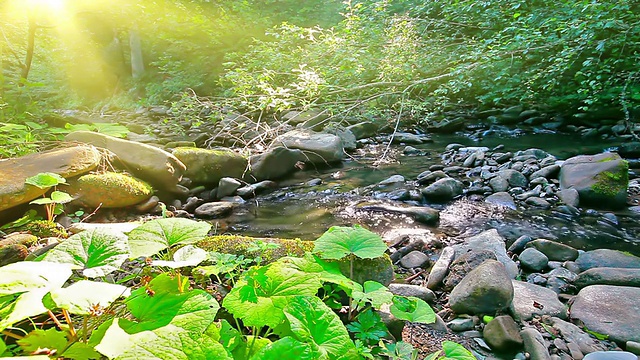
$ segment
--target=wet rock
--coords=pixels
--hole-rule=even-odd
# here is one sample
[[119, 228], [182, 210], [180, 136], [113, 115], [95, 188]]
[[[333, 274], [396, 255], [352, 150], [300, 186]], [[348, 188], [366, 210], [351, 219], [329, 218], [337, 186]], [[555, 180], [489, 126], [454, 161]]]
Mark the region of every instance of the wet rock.
[[570, 189], [566, 189], [560, 190], [557, 194], [558, 198], [565, 204], [575, 207], [579, 206], [579, 194], [577, 190], [572, 188], [568, 188]]
[[469, 272], [488, 260], [495, 260], [497, 259], [494, 253], [488, 250], [478, 250], [476, 251], [472, 250], [458, 256], [450, 265], [448, 274], [444, 282], [445, 290], [451, 291]]
[[524, 235], [518, 238], [508, 249], [509, 252], [514, 253], [518, 253], [522, 252], [527, 244], [533, 240], [530, 236]]
[[367, 203], [358, 205], [358, 208], [362, 210], [373, 211], [378, 211], [402, 214], [408, 216], [421, 223], [429, 225], [434, 225], [438, 223], [439, 219], [439, 211], [430, 207], [424, 206], [396, 206], [389, 204], [368, 204]]
[[231, 213], [237, 204], [229, 202], [211, 202], [209, 203], [205, 203], [197, 207], [194, 212], [197, 217], [202, 218], [218, 218], [223, 217]]
[[257, 181], [268, 180], [275, 180], [283, 177], [295, 171], [297, 163], [305, 160], [304, 154], [301, 150], [293, 149], [288, 149], [282, 146], [278, 146], [269, 149], [265, 152], [261, 154], [252, 156], [249, 158], [249, 162], [251, 169], [251, 174]]
[[491, 188], [492, 188], [494, 192], [499, 193], [505, 192], [509, 189], [509, 184], [508, 180], [500, 176], [497, 176], [490, 179], [489, 184]]
[[589, 251], [580, 254], [576, 260], [577, 266], [583, 271], [593, 268], [600, 267], [625, 268], [640, 268], [640, 258], [630, 254], [615, 250], [605, 249], [599, 249], [595, 250]]
[[388, 288], [390, 292], [396, 295], [408, 297], [415, 297], [423, 300], [429, 303], [433, 303], [437, 296], [432, 291], [425, 287], [417, 285], [403, 284], [390, 284]]
[[515, 278], [518, 273], [518, 268], [514, 261], [507, 255], [504, 238], [498, 234], [497, 229], [490, 229], [470, 238], [466, 239], [464, 243], [453, 246], [456, 250], [456, 257], [457, 257], [471, 250], [475, 251], [488, 250], [494, 253], [498, 261], [500, 261], [505, 267], [507, 272], [511, 278]]
[[604, 153], [591, 156], [584, 155], [571, 158], [565, 161], [561, 167], [560, 176], [560, 190], [572, 188], [577, 190], [579, 194], [580, 203], [606, 208], [617, 208], [625, 206], [627, 194], [628, 180], [628, 164], [618, 155], [614, 153]]
[[401, 144], [399, 143], [408, 144], [422, 144], [423, 142], [422, 138], [420, 136], [413, 134], [405, 132], [397, 132], [391, 136], [393, 136], [393, 138], [392, 142], [396, 144]]
[[403, 154], [406, 155], [418, 155], [422, 154], [422, 151], [412, 146], [406, 146], [403, 150]]
[[180, 161], [186, 165], [185, 176], [189, 177], [195, 184], [217, 186], [221, 178], [226, 177], [242, 178], [247, 170], [248, 161], [241, 155], [227, 149], [214, 150], [194, 148], [177, 148], [172, 152]]
[[560, 166], [555, 164], [554, 164], [542, 168], [532, 173], [529, 177], [530, 179], [534, 179], [540, 177], [546, 178], [548, 179], [556, 177], [560, 170]]
[[627, 142], [629, 143], [624, 143], [619, 146], [617, 151], [622, 157], [629, 158], [640, 158], [640, 142]]
[[392, 176], [378, 183], [378, 185], [383, 186], [389, 186], [401, 184], [404, 184], [405, 180], [404, 176], [400, 175], [392, 175]]
[[453, 331], [456, 332], [461, 332], [468, 331], [474, 329], [475, 325], [474, 319], [469, 317], [465, 318], [457, 318], [452, 320], [447, 323], [447, 327]]
[[324, 133], [318, 133], [311, 131], [298, 129], [286, 133], [276, 138], [272, 146], [282, 146], [289, 149], [300, 149], [304, 154], [305, 158], [304, 162], [316, 164], [327, 164], [342, 161], [344, 157], [344, 147], [341, 139], [335, 135]]
[[449, 304], [452, 310], [459, 314], [494, 314], [509, 307], [513, 298], [513, 286], [504, 266], [500, 262], [493, 260], [487, 260], [468, 274], [462, 280], [452, 291], [449, 298]]
[[47, 172], [55, 173], [65, 178], [69, 178], [89, 172], [97, 167], [102, 157], [99, 151], [92, 147], [86, 146], [77, 146], [27, 155], [19, 158], [0, 160], [0, 207], [0, 211], [28, 202], [42, 195], [48, 190], [25, 184], [25, 180], [40, 173]]
[[216, 194], [217, 198], [222, 198], [228, 196], [233, 195], [237, 189], [241, 187], [242, 183], [238, 180], [233, 178], [227, 177], [222, 177], [219, 182]]
[[549, 261], [548, 257], [543, 253], [534, 248], [527, 248], [520, 254], [519, 259], [522, 266], [527, 269], [538, 272], [543, 270], [546, 268]]
[[427, 283], [427, 288], [431, 289], [435, 289], [441, 284], [445, 277], [447, 273], [449, 266], [453, 260], [455, 255], [455, 250], [453, 247], [447, 246], [442, 251], [439, 258], [433, 266], [428, 276]]
[[498, 172], [498, 176], [502, 177], [502, 178], [506, 179], [511, 187], [521, 187], [523, 188], [527, 186], [528, 182], [526, 177], [521, 173], [512, 169], [505, 169], [507, 170], [502, 170]]
[[150, 198], [153, 194], [153, 190], [151, 186], [145, 182], [125, 174], [120, 173], [106, 172], [108, 173], [83, 175], [76, 180], [71, 182], [69, 187], [64, 189], [78, 201], [89, 208], [120, 208], [138, 204]]
[[523, 340], [520, 334], [520, 328], [510, 316], [506, 315], [502, 315], [495, 318], [486, 325], [483, 331], [484, 340], [490, 345], [492, 349], [503, 352], [506, 351], [513, 351], [519, 348], [523, 345]]
[[416, 268], [423, 267], [428, 264], [430, 260], [428, 256], [420, 251], [412, 251], [400, 259], [400, 265], [406, 268]]
[[558, 298], [557, 294], [553, 291], [544, 287], [520, 281], [513, 280], [514, 296], [512, 303], [509, 310], [516, 320], [521, 321], [531, 320], [535, 316], [540, 316], [547, 315], [562, 318], [567, 318], [567, 310], [564, 304]]
[[640, 268], [635, 269], [631, 268], [614, 268], [607, 267], [603, 268], [592, 268], [580, 273], [574, 283], [575, 286], [580, 289], [592, 285], [612, 285], [625, 286], [640, 287]]
[[147, 181], [157, 188], [174, 192], [178, 183], [185, 171], [186, 167], [180, 160], [171, 154], [159, 148], [150, 145], [129, 141], [94, 132], [84, 131], [78, 131], [68, 134], [64, 139], [68, 141], [75, 141], [90, 144], [97, 147], [106, 149], [113, 153], [117, 158], [116, 164], [118, 161], [123, 164], [123, 169], [130, 172], [135, 176]]
[[577, 259], [579, 254], [577, 250], [567, 245], [544, 239], [537, 239], [527, 244], [527, 247], [532, 247], [543, 253], [552, 261], [572, 261]]
[[462, 194], [463, 190], [463, 184], [459, 181], [455, 179], [451, 178], [444, 178], [438, 180], [434, 183], [425, 188], [421, 191], [424, 197], [429, 201], [438, 201], [445, 202], [451, 200], [457, 196]]
[[445, 172], [441, 170], [436, 170], [438, 171], [426, 171], [418, 175], [417, 180], [418, 184], [422, 185], [429, 184], [443, 178], [448, 178], [448, 176]]
[[551, 205], [548, 201], [542, 198], [538, 197], [530, 197], [525, 200], [526, 204], [531, 205], [531, 206], [543, 209], [548, 209], [552, 206]]
[[591, 352], [604, 350], [606, 348], [598, 343], [587, 333], [577, 326], [569, 322], [563, 320], [557, 317], [552, 317], [544, 321], [553, 326], [567, 343], [571, 344], [572, 343], [578, 345], [578, 347], [583, 354], [591, 353]]
[[640, 302], [640, 288], [622, 286], [600, 285], [594, 285], [583, 288], [577, 295], [571, 307], [571, 319], [582, 321], [589, 330], [608, 335], [611, 340], [623, 343], [627, 341], [640, 341]]
[[548, 346], [545, 341], [541, 334], [534, 328], [524, 328], [520, 333], [523, 340], [525, 351], [529, 353], [529, 360], [552, 360], [548, 351]]
[[254, 197], [259, 194], [261, 194], [273, 189], [277, 188], [277, 184], [274, 182], [269, 180], [265, 180], [260, 182], [239, 188], [236, 192], [238, 196], [245, 198], [250, 198]]

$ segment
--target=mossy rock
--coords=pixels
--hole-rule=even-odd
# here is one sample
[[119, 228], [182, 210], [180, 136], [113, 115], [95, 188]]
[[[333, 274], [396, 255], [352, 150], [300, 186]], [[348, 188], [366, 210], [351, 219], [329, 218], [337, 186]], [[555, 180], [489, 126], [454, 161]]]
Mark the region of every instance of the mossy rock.
[[122, 173], [107, 172], [102, 174], [93, 174], [85, 175], [72, 182], [68, 192], [78, 199], [85, 206], [91, 208], [96, 208], [100, 206], [103, 208], [116, 208], [125, 207], [137, 204], [146, 200], [153, 195], [153, 188], [147, 183], [138, 179]]
[[64, 238], [68, 237], [67, 232], [60, 226], [56, 223], [51, 221], [43, 220], [37, 220], [29, 223], [14, 230], [21, 232], [26, 232], [35, 236], [39, 238], [56, 237], [60, 238]]
[[173, 150], [173, 155], [186, 165], [186, 169], [184, 176], [189, 178], [196, 184], [210, 185], [217, 186], [220, 179], [224, 177], [242, 178], [247, 171], [248, 161], [245, 157], [228, 149], [216, 150], [182, 147]]
[[[286, 256], [302, 256], [306, 252], [312, 251], [314, 246], [314, 242], [297, 239], [257, 238], [234, 235], [222, 235], [209, 237], [196, 244], [200, 247], [208, 251], [213, 251], [238, 255], [242, 255], [246, 258], [256, 257], [258, 253], [247, 251], [257, 241], [281, 245], [278, 248], [265, 250], [262, 254], [263, 263], [269, 263]], [[393, 281], [394, 275], [392, 263], [389, 257], [385, 254], [384, 256], [373, 259], [356, 259], [354, 262], [354, 273], [353, 280], [362, 283], [369, 280], [379, 282], [387, 286]], [[350, 270], [350, 265], [347, 259], [344, 259], [339, 262], [341, 271], [348, 278]]]

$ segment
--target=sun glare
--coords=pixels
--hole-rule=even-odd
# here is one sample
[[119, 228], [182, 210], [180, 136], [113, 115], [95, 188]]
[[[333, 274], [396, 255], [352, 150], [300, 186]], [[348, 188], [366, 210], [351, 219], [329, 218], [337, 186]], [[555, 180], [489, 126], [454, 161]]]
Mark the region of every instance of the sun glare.
[[64, 4], [65, 0], [28, 0], [27, 2], [29, 6], [35, 7], [37, 8], [50, 9], [56, 11], [58, 11], [64, 8]]

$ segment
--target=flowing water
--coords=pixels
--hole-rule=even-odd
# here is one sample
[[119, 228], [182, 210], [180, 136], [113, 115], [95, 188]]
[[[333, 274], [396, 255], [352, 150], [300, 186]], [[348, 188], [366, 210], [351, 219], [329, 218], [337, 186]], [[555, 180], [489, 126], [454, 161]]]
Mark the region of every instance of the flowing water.
[[[419, 224], [404, 216], [362, 210], [357, 204], [364, 202], [381, 200], [390, 203], [385, 197], [388, 190], [382, 191], [375, 185], [392, 175], [400, 174], [410, 181], [434, 164], [441, 164], [441, 155], [447, 144], [458, 143], [469, 146], [484, 146], [491, 148], [502, 144], [505, 151], [516, 151], [531, 148], [540, 148], [562, 159], [581, 154], [595, 154], [619, 145], [619, 141], [587, 141], [573, 136], [557, 134], [531, 134], [516, 136], [486, 136], [480, 141], [474, 141], [468, 137], [451, 135], [445, 136], [434, 135], [433, 142], [416, 146], [425, 155], [415, 156], [402, 156], [403, 146], [392, 146], [388, 154], [391, 159], [381, 164], [375, 164], [387, 148], [385, 144], [367, 146], [359, 150], [339, 167], [320, 169], [307, 169], [280, 183], [280, 188], [274, 192], [257, 198], [248, 203], [223, 225], [227, 232], [256, 236], [315, 239], [332, 225], [349, 225], [359, 223], [382, 233], [404, 228], [429, 230], [433, 233], [456, 237], [466, 237], [494, 227], [510, 242], [522, 235], [558, 240], [580, 249], [611, 248], [626, 251], [640, 255], [640, 225], [630, 211], [616, 212], [618, 224], [609, 221], [597, 214], [583, 214], [574, 218], [549, 210], [527, 210], [513, 211], [501, 210], [483, 203], [462, 200], [443, 205], [428, 204], [442, 211], [440, 225], [434, 228]], [[323, 179], [320, 185], [308, 185], [311, 179]]]

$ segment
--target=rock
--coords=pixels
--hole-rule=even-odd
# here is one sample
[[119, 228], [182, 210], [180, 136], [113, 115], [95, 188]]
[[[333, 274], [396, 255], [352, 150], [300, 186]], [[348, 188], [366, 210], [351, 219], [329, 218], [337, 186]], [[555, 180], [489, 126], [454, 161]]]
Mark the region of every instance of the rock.
[[447, 273], [449, 266], [453, 260], [455, 255], [455, 250], [453, 247], [447, 246], [442, 251], [439, 258], [433, 266], [428, 276], [427, 283], [427, 288], [432, 290], [437, 288], [441, 284], [445, 277]]
[[581, 321], [589, 330], [608, 335], [610, 340], [623, 343], [627, 341], [640, 341], [640, 301], [640, 288], [632, 287], [604, 285], [593, 285], [583, 288], [576, 296], [570, 311], [572, 319]]
[[283, 177], [296, 170], [296, 165], [300, 162], [305, 160], [304, 154], [301, 150], [293, 149], [289, 149], [279, 146], [267, 150], [265, 153], [249, 157], [249, 162], [251, 169], [251, 174], [257, 181], [268, 180], [275, 180]]
[[504, 266], [500, 262], [493, 260], [487, 260], [468, 274], [462, 280], [452, 291], [449, 298], [449, 304], [452, 310], [459, 314], [487, 314], [492, 315], [499, 311], [506, 309], [510, 306], [513, 298], [513, 286]]
[[21, 244], [13, 244], [0, 247], [0, 267], [13, 263], [19, 262], [25, 260], [29, 254], [29, 252], [26, 246]]
[[576, 260], [576, 262], [582, 272], [583, 271], [593, 268], [600, 267], [625, 268], [640, 268], [640, 258], [630, 254], [615, 250], [605, 249], [599, 249], [595, 250], [589, 251], [580, 254]]
[[634, 268], [616, 268], [605, 267], [601, 268], [592, 268], [580, 273], [574, 283], [575, 286], [579, 289], [592, 285], [612, 285], [625, 286], [640, 287], [640, 268], [632, 269]]
[[565, 204], [575, 207], [579, 206], [579, 194], [577, 190], [572, 188], [561, 190], [557, 193], [558, 198]]
[[75, 234], [79, 233], [83, 231], [105, 231], [121, 233], [127, 233], [140, 226], [143, 223], [135, 222], [128, 222], [126, 223], [75, 223], [68, 229], [70, 233]]
[[102, 159], [100, 152], [91, 146], [76, 146], [67, 148], [57, 149], [28, 155], [18, 158], [0, 160], [0, 207], [0, 211], [28, 202], [42, 195], [48, 190], [25, 184], [25, 180], [40, 173], [48, 172], [55, 173], [65, 178], [71, 178], [88, 172], [96, 168]]
[[180, 161], [186, 165], [185, 176], [191, 179], [194, 184], [217, 186], [221, 178], [225, 177], [242, 178], [247, 170], [248, 161], [242, 156], [228, 149], [218, 150], [214, 150], [194, 148], [175, 148], [173, 153]]
[[275, 182], [268, 180], [263, 181], [240, 188], [236, 190], [237, 195], [246, 198], [250, 198], [268, 191], [272, 189], [277, 188], [277, 184]]
[[90, 208], [120, 208], [138, 204], [150, 198], [153, 194], [153, 190], [151, 186], [143, 181], [122, 173], [106, 172], [108, 173], [83, 175], [76, 180], [71, 182], [69, 187], [64, 189], [79, 202]]
[[426, 171], [418, 175], [417, 180], [418, 184], [422, 185], [429, 184], [437, 180], [444, 178], [448, 178], [448, 176], [445, 172], [441, 170], [436, 170], [438, 171]]
[[554, 291], [541, 286], [520, 281], [512, 280], [514, 291], [514, 297], [509, 310], [517, 321], [527, 321], [532, 319], [536, 316], [541, 316], [546, 315], [558, 317], [563, 319], [567, 317], [567, 310], [564, 304], [560, 302], [557, 295]]
[[397, 132], [393, 134], [392, 135], [392, 142], [397, 144], [401, 143], [408, 144], [422, 144], [423, 142], [420, 136], [414, 134], [403, 132]]
[[38, 238], [32, 234], [15, 232], [17, 233], [12, 233], [6, 236], [4, 239], [0, 240], [0, 248], [5, 246], [14, 245], [23, 245], [27, 247], [31, 247], [37, 242]]
[[543, 253], [534, 248], [527, 248], [519, 255], [519, 259], [522, 266], [530, 270], [535, 272], [539, 272], [545, 269], [549, 261], [548, 257]]
[[291, 149], [298, 149], [302, 151], [304, 155], [304, 162], [316, 164], [327, 164], [342, 161], [344, 157], [344, 150], [342, 140], [335, 135], [323, 133], [317, 133], [310, 130], [293, 130], [277, 137], [273, 142], [272, 147], [282, 146]]
[[580, 350], [583, 354], [592, 353], [590, 352], [605, 350], [604, 346], [595, 341], [595, 339], [577, 326], [569, 322], [563, 320], [557, 317], [552, 317], [546, 320], [564, 339], [568, 343], [577, 344]]
[[530, 197], [526, 199], [525, 203], [534, 207], [540, 208], [543, 209], [548, 209], [552, 206], [551, 205], [548, 201], [542, 198], [538, 197]]
[[540, 333], [534, 328], [526, 328], [521, 331], [520, 334], [523, 340], [525, 351], [529, 353], [529, 360], [551, 360], [548, 350], [548, 346]]
[[496, 176], [489, 180], [489, 184], [491, 188], [492, 188], [494, 192], [499, 193], [505, 192], [509, 189], [509, 184], [508, 180], [500, 176]]
[[403, 150], [403, 154], [406, 155], [418, 155], [422, 154], [422, 151], [412, 146], [407, 145]]
[[242, 183], [238, 180], [233, 178], [228, 177], [224, 177], [219, 180], [217, 192], [216, 194], [217, 198], [221, 198], [229, 196], [234, 194], [237, 189], [241, 187]]
[[508, 249], [509, 252], [514, 253], [518, 253], [522, 252], [527, 244], [533, 240], [530, 236], [524, 235], [518, 238]]
[[474, 319], [472, 318], [466, 317], [468, 318], [458, 318], [454, 319], [447, 323], [447, 327], [453, 331], [456, 332], [461, 332], [468, 331], [474, 329], [475, 325]]
[[638, 360], [638, 357], [634, 354], [630, 352], [622, 351], [598, 351], [600, 352], [595, 352], [587, 354], [583, 359], [586, 360]]
[[430, 207], [424, 206], [397, 206], [382, 203], [378, 204], [363, 203], [358, 205], [357, 208], [361, 210], [387, 212], [406, 215], [421, 223], [429, 225], [436, 225], [439, 220], [439, 211]]
[[640, 142], [630, 142], [628, 143], [624, 143], [619, 146], [617, 152], [622, 156], [626, 158], [640, 158]]
[[547, 256], [549, 260], [554, 261], [572, 261], [577, 259], [579, 254], [577, 250], [567, 245], [544, 239], [537, 239], [532, 241], [527, 244], [527, 247], [533, 247]]
[[153, 211], [159, 203], [160, 201], [159, 197], [155, 196], [151, 196], [148, 200], [140, 203], [136, 206], [136, 210], [141, 213], [147, 213]]
[[343, 149], [350, 151], [355, 150], [357, 146], [356, 139], [357, 141], [356, 137], [352, 131], [342, 126], [338, 125], [334, 123], [331, 123], [324, 128], [323, 132], [334, 135], [340, 138], [342, 142]]
[[367, 121], [363, 122], [348, 126], [347, 129], [353, 133], [357, 140], [368, 138], [372, 137], [378, 134], [379, 128], [375, 123]]
[[131, 173], [135, 176], [148, 182], [159, 189], [174, 191], [186, 168], [184, 164], [173, 155], [163, 150], [153, 146], [121, 139], [98, 133], [86, 131], [77, 131], [69, 134], [64, 138], [68, 141], [74, 141], [86, 143], [93, 145], [97, 147], [106, 149], [113, 153], [122, 164], [123, 169]]
[[321, 130], [329, 116], [328, 111], [324, 110], [323, 111], [313, 110], [305, 110], [303, 111], [290, 111], [286, 113], [282, 116], [282, 121], [290, 123], [291, 125], [295, 125], [302, 124], [303, 127], [308, 128], [312, 128], [315, 130]]
[[535, 179], [539, 177], [547, 178], [548, 179], [553, 178], [558, 174], [560, 170], [560, 166], [556, 164], [554, 164], [541, 168], [541, 169], [534, 172], [529, 176], [529, 179]]
[[548, 273], [546, 286], [552, 290], [557, 293], [565, 293], [571, 290], [572, 286], [570, 285], [577, 278], [577, 274], [576, 274], [565, 268], [561, 267], [554, 269]]
[[514, 261], [507, 255], [504, 240], [498, 233], [496, 229], [490, 229], [470, 238], [466, 239], [465, 243], [453, 246], [456, 250], [456, 257], [470, 250], [477, 251], [484, 250], [488, 250], [494, 253], [498, 261], [500, 261], [505, 267], [507, 272], [511, 278], [515, 278], [518, 274], [518, 268]]
[[625, 206], [626, 202], [628, 182], [628, 163], [614, 153], [604, 153], [591, 156], [584, 155], [571, 158], [565, 161], [561, 168], [560, 175], [560, 190], [572, 188], [577, 190], [579, 194], [580, 203], [607, 208], [619, 208]]
[[628, 341], [625, 345], [626, 350], [633, 353], [637, 355], [640, 355], [640, 342], [638, 342]]
[[502, 170], [498, 172], [498, 176], [506, 179], [511, 187], [520, 187], [525, 188], [528, 183], [527, 178], [521, 173], [515, 170], [509, 169], [505, 169], [507, 170]]
[[513, 350], [520, 348], [523, 344], [523, 340], [520, 334], [520, 328], [510, 316], [506, 315], [502, 315], [494, 318], [484, 327], [483, 334], [484, 339], [492, 349], [503, 352], [508, 351], [513, 352]]
[[428, 256], [420, 251], [412, 251], [400, 259], [400, 265], [406, 268], [414, 268], [423, 267], [428, 264], [430, 260]]
[[429, 128], [429, 131], [436, 133], [452, 133], [459, 130], [463, 128], [468, 121], [463, 117], [457, 117], [452, 119], [451, 118], [445, 119], [441, 121], [433, 126]]
[[485, 200], [485, 202], [498, 206], [509, 208], [514, 210], [518, 209], [513, 198], [509, 193], [505, 192], [498, 192], [488, 196]]
[[438, 180], [434, 183], [425, 188], [421, 191], [423, 196], [429, 201], [433, 201], [444, 202], [451, 200], [457, 196], [462, 194], [463, 190], [463, 184], [459, 181], [455, 179], [451, 178], [443, 178]]
[[390, 292], [396, 295], [408, 297], [415, 297], [424, 300], [425, 302], [432, 303], [436, 300], [436, 296], [432, 291], [425, 287], [417, 285], [403, 284], [390, 284], [388, 288]]
[[231, 213], [237, 205], [236, 203], [228, 202], [212, 202], [208, 203], [205, 203], [197, 207], [194, 212], [197, 217], [202, 218], [218, 218], [223, 217]]
[[449, 272], [444, 282], [444, 286], [445, 290], [449, 291], [455, 287], [470, 271], [474, 269], [487, 260], [496, 260], [496, 256], [492, 251], [486, 250], [471, 250], [457, 257], [449, 266]]

